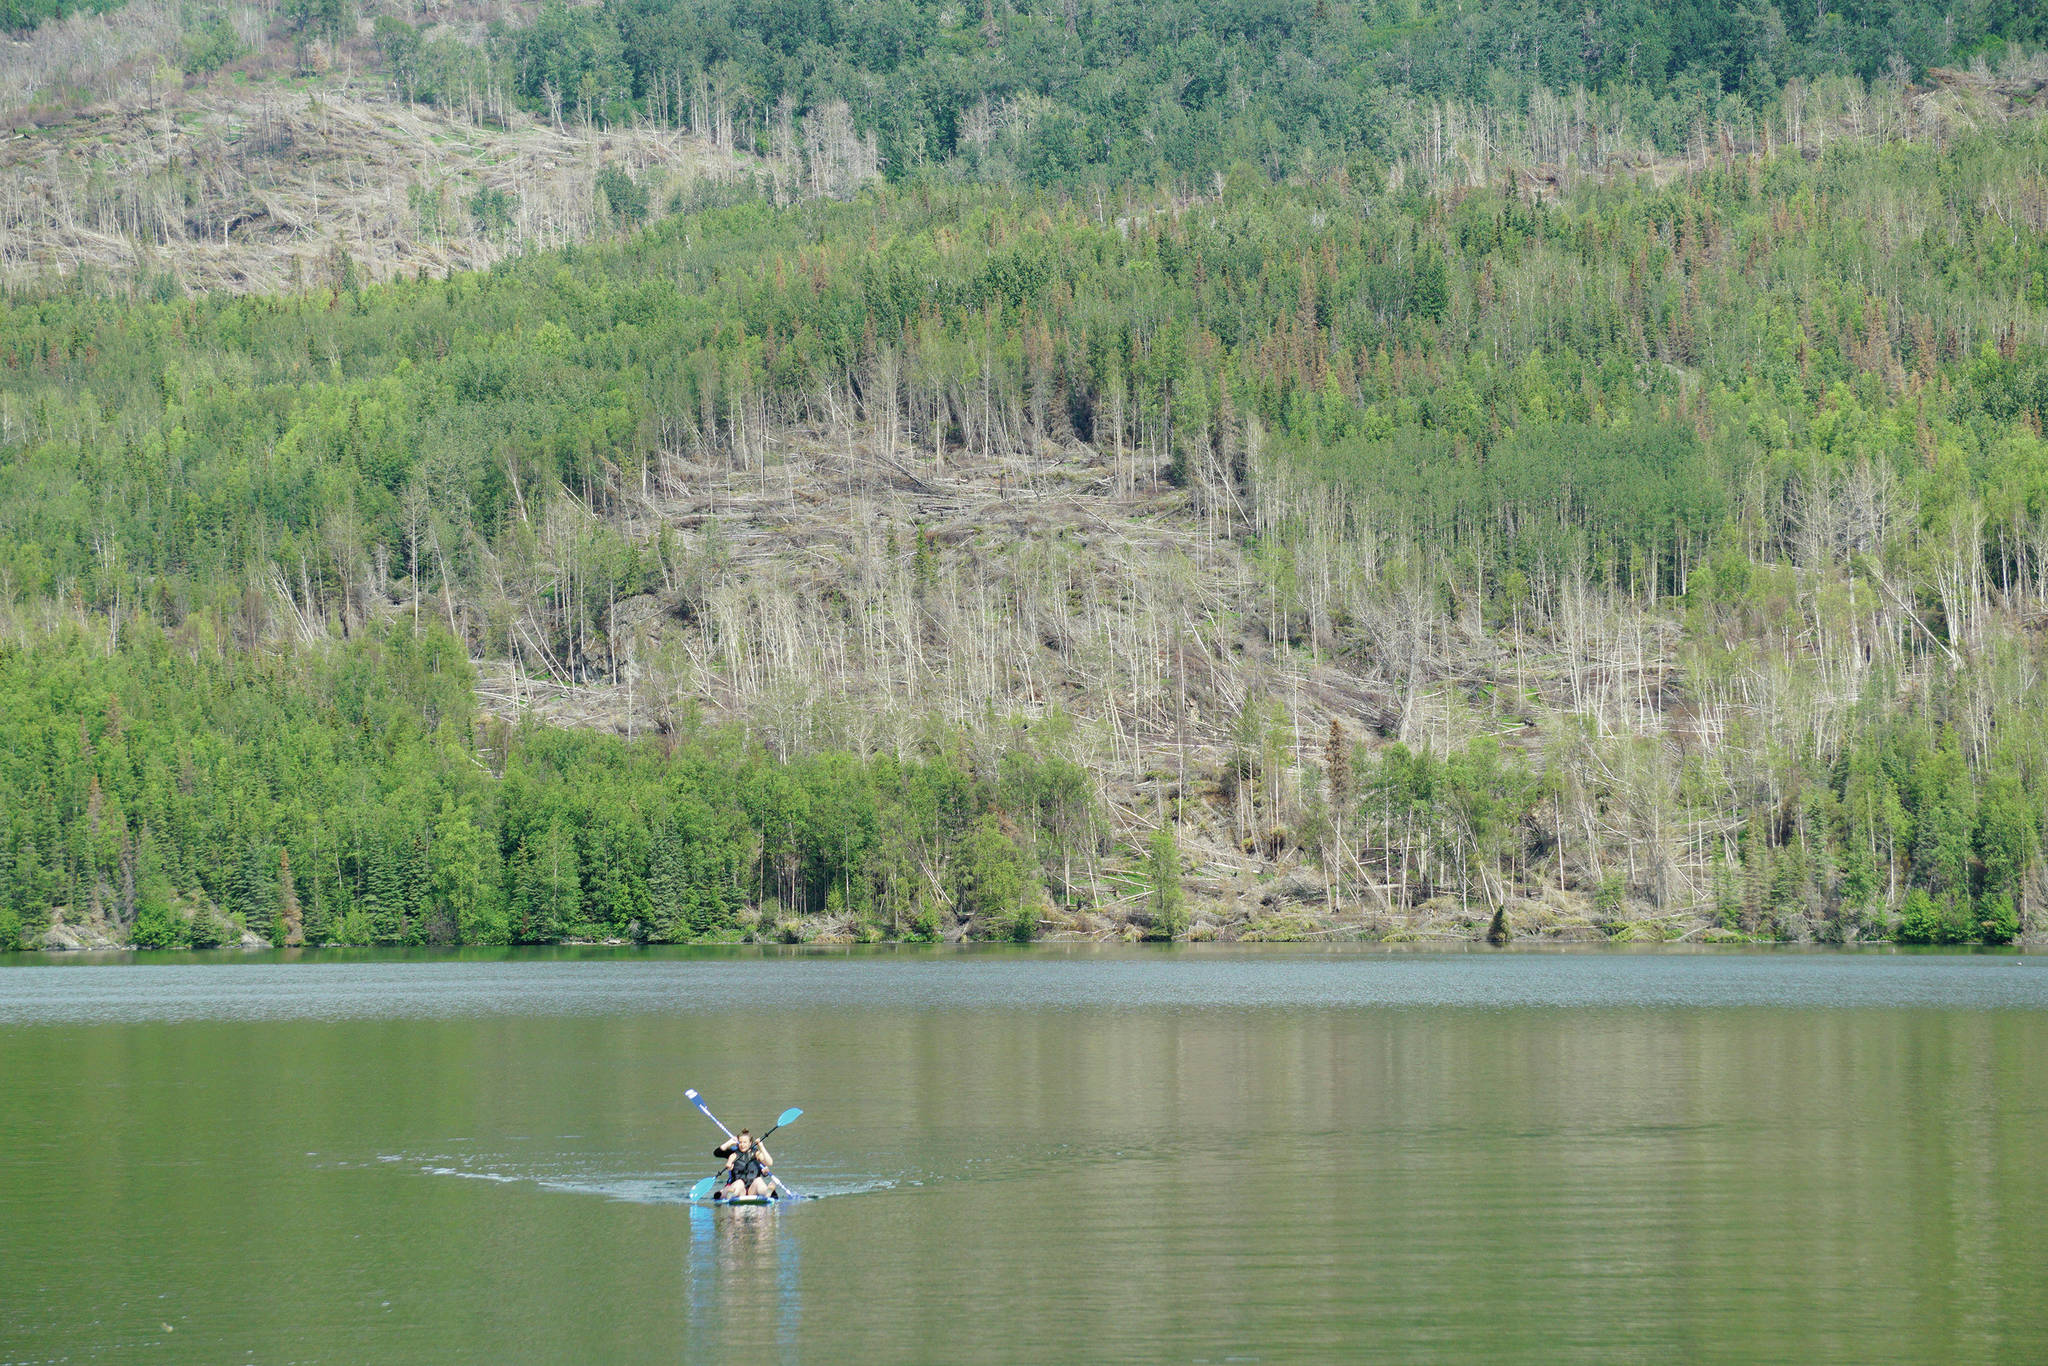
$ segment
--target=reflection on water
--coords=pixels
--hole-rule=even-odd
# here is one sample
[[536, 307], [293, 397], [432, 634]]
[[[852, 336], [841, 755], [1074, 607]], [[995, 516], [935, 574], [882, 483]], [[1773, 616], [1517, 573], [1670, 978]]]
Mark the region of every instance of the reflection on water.
[[[96, 971], [0, 970], [0, 1225], [0, 1362], [147, 1353], [155, 1360], [1071, 1361], [1193, 1359], [2035, 1360], [2048, 1358], [2048, 1311], [2035, 1287], [2047, 1259], [2048, 1007], [2027, 960], [1981, 956], [1773, 956], [1029, 955], [758, 961], [655, 959], [638, 985], [630, 961], [366, 962], [360, 971], [420, 980], [308, 981], [314, 1009], [243, 1009], [245, 967], [199, 970], [172, 993], [182, 1023], [164, 1023], [148, 973], [92, 989], [91, 1021], [31, 1004]], [[807, 1113], [774, 1141], [778, 1169], [813, 1200], [758, 1209], [684, 1204], [717, 1136], [681, 1095], [699, 1085], [723, 1119], [756, 1127], [792, 1103]], [[434, 1017], [422, 981], [453, 990], [462, 1009]], [[593, 1002], [557, 1010], [589, 969]]]
[[690, 1210], [691, 1231], [688, 1288], [691, 1324], [719, 1323], [722, 1333], [756, 1343], [774, 1342], [786, 1357], [798, 1347], [801, 1316], [800, 1243], [795, 1237], [782, 1237], [785, 1206], [713, 1208], [694, 1204]]

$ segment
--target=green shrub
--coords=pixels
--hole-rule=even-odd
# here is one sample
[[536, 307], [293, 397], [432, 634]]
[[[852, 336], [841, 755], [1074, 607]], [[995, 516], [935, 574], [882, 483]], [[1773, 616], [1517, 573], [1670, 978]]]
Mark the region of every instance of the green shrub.
[[953, 887], [958, 915], [973, 920], [979, 933], [1009, 935], [1019, 915], [1025, 912], [1029, 889], [1025, 860], [993, 814], [984, 815], [961, 840], [954, 863]]
[[354, 19], [353, 9], [348, 0], [285, 0], [282, 10], [288, 24], [302, 44], [321, 37], [337, 42], [353, 29]]
[[1596, 926], [1611, 938], [1627, 938], [1632, 932], [1626, 917], [1626, 884], [1620, 875], [1611, 873], [1601, 878], [1595, 889], [1593, 899], [1593, 916]]
[[1977, 937], [1979, 931], [1971, 900], [1966, 894], [1949, 897], [1944, 906], [1938, 942], [1947, 945], [1958, 945], [1973, 942]]
[[1896, 933], [1899, 942], [1910, 944], [1931, 944], [1940, 942], [1945, 931], [1943, 911], [1926, 891], [1917, 889], [1907, 896]]
[[129, 941], [133, 947], [147, 949], [165, 949], [179, 946], [187, 941], [188, 929], [183, 919], [174, 909], [169, 884], [151, 881], [144, 884], [140, 890], [137, 917], [130, 931]]
[[649, 200], [646, 187], [634, 181], [626, 171], [615, 165], [608, 164], [600, 169], [596, 177], [595, 188], [602, 197], [601, 207], [617, 227], [630, 227], [646, 218]]
[[351, 909], [337, 927], [333, 940], [338, 944], [352, 946], [366, 946], [375, 942], [376, 935], [374, 922], [369, 914], [360, 909]]
[[516, 205], [511, 195], [504, 191], [493, 187], [484, 187], [472, 194], [467, 201], [476, 231], [485, 237], [500, 240], [510, 233], [513, 226], [513, 216]]
[[423, 43], [419, 30], [403, 19], [390, 15], [381, 15], [374, 20], [374, 35], [380, 53], [393, 80], [410, 100], [419, 98]]
[[0, 951], [17, 951], [21, 946], [21, 923], [18, 914], [9, 907], [0, 907]]
[[2019, 920], [2010, 896], [2002, 894], [1984, 897], [1977, 907], [1977, 929], [1984, 943], [1995, 945], [2010, 943], [2019, 933]]
[[188, 74], [208, 75], [240, 57], [248, 50], [225, 14], [215, 11], [198, 28], [184, 37], [183, 67]]
[[492, 896], [479, 900], [475, 906], [463, 909], [458, 920], [461, 943], [477, 945], [504, 945], [510, 943], [509, 923], [501, 897]]
[[193, 949], [207, 949], [219, 947], [228, 942], [230, 929], [220, 915], [209, 908], [202, 907], [193, 916], [187, 931], [187, 940]]

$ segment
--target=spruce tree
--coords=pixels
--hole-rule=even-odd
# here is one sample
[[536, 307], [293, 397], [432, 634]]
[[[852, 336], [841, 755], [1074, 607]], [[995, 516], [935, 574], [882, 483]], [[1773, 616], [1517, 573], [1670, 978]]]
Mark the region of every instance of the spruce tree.
[[1149, 837], [1147, 866], [1151, 883], [1149, 898], [1154, 931], [1165, 939], [1176, 939], [1187, 933], [1188, 919], [1181, 880], [1180, 853], [1172, 825], [1162, 823]]
[[650, 851], [648, 886], [653, 937], [671, 942], [681, 942], [699, 931], [691, 914], [693, 900], [686, 845], [672, 814], [655, 834]]

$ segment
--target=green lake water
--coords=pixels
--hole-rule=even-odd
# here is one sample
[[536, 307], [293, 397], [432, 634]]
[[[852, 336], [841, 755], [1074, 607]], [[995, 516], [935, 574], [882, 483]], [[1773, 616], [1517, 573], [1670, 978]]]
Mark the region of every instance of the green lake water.
[[[2041, 1361], [2048, 1347], [2048, 958], [1943, 954], [1050, 950], [761, 955], [616, 951], [7, 962], [0, 969], [0, 1362], [1013, 1361], [1586, 1360]], [[682, 1097], [692, 1084], [728, 1124], [760, 1127], [789, 1104], [806, 1114], [769, 1144], [802, 1204], [756, 1210], [694, 1209], [682, 1199], [719, 1135]]]

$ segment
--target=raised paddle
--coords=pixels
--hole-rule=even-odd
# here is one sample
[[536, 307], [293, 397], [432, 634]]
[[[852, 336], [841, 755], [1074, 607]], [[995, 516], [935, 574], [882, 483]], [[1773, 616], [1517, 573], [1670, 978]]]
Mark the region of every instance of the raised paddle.
[[[793, 1107], [784, 1111], [778, 1118], [775, 1124], [756, 1141], [757, 1148], [764, 1143], [767, 1137], [781, 1127], [801, 1117], [803, 1112], [798, 1108]], [[769, 1176], [792, 1199], [798, 1198], [797, 1193], [771, 1171]]]
[[784, 1111], [778, 1118], [775, 1124], [757, 1140], [757, 1144], [765, 1142], [767, 1138], [779, 1128], [800, 1118], [804, 1112], [800, 1109], [793, 1107]]
[[[730, 1131], [711, 1112], [698, 1091], [690, 1087], [685, 1093], [687, 1099], [720, 1129], [729, 1142], [733, 1137]], [[710, 1198], [717, 1183], [716, 1177], [708, 1177], [702, 1179], [691, 1188], [691, 1201], [699, 1201]]]
[[730, 1140], [733, 1136], [730, 1130], [710, 1112], [699, 1092], [692, 1088], [685, 1091], [686, 1098], [708, 1118]]
[[[687, 1088], [685, 1094], [692, 1104], [718, 1127], [729, 1141], [735, 1136], [711, 1112], [698, 1091], [693, 1088]], [[800, 1198], [790, 1187], [771, 1171], [770, 1177], [791, 1199]], [[779, 1118], [775, 1127], [794, 1120], [802, 1114], [800, 1110], [787, 1111]], [[696, 1192], [706, 1183], [700, 1181], [697, 1187], [693, 1187], [692, 1199], [705, 1198]], [[705, 1181], [715, 1183], [715, 1178], [706, 1178]]]
[[[719, 1125], [719, 1132], [730, 1140], [734, 1132], [724, 1124], [719, 1124], [719, 1118], [696, 1092], [696, 1087], [691, 1087], [684, 1094], [691, 1104], [706, 1114], [705, 1118]], [[690, 1200], [709, 1200], [711, 1193], [719, 1187], [719, 1178], [708, 1176], [694, 1186], [690, 1186]]]

